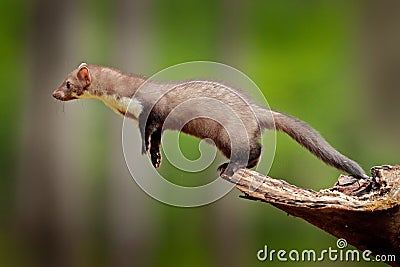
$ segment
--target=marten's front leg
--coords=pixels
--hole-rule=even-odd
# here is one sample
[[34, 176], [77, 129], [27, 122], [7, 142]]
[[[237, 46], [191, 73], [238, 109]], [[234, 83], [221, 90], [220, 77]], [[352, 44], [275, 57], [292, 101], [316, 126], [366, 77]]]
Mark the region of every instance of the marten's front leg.
[[147, 153], [149, 149], [149, 145], [150, 135], [149, 131], [147, 131], [145, 127], [140, 124], [140, 121], [139, 123], [139, 127], [141, 135], [142, 147], [141, 152], [142, 154], [146, 154]]
[[162, 129], [159, 122], [157, 122], [154, 111], [149, 112], [151, 113], [143, 112], [139, 119], [139, 126], [142, 138], [142, 154], [146, 154], [150, 150], [151, 159], [152, 163], [155, 168], [159, 167], [161, 163], [161, 156], [160, 149]]
[[151, 134], [155, 131], [157, 127], [152, 122], [150, 114], [146, 112], [142, 112], [142, 113], [139, 117], [139, 127], [142, 140], [142, 154], [146, 154], [149, 150], [150, 146], [150, 138]]
[[154, 167], [157, 168], [161, 165], [162, 156], [161, 155], [160, 149], [161, 139], [162, 129], [163, 128], [159, 127], [151, 134], [150, 141], [150, 150], [151, 160]]

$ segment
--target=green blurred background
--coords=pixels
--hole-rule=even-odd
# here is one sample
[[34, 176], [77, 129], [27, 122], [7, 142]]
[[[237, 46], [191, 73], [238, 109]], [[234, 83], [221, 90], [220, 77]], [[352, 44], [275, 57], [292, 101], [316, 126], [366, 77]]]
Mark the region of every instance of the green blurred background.
[[[148, 76], [171, 65], [194, 60], [210, 60], [228, 64], [246, 73], [260, 87], [272, 108], [286, 112], [307, 121], [322, 133], [338, 149], [361, 164], [367, 170], [373, 165], [398, 163], [400, 125], [398, 121], [400, 88], [400, 1], [249, 1], [229, 0], [178, 1], [146, 0], [49, 1], [2, 0], [0, 13], [1, 47], [0, 79], [1, 87], [0, 222], [0, 266], [251, 266], [276, 265], [280, 262], [258, 262], [256, 252], [265, 245], [275, 249], [325, 249], [336, 244], [335, 238], [297, 218], [291, 217], [267, 204], [239, 199], [240, 191], [234, 190], [217, 202], [198, 208], [177, 208], [160, 203], [146, 195], [132, 180], [124, 162], [121, 144], [121, 119], [98, 101], [78, 101], [63, 104], [54, 100], [50, 95], [69, 72], [83, 61], [117, 67], [127, 72], [141, 73]], [[286, 136], [278, 133], [277, 152], [269, 175], [301, 186], [316, 189], [331, 186], [339, 175], [338, 171], [325, 165]], [[290, 266], [310, 263], [285, 263]], [[328, 261], [317, 265], [335, 265]], [[364, 262], [345, 265], [368, 265]]]

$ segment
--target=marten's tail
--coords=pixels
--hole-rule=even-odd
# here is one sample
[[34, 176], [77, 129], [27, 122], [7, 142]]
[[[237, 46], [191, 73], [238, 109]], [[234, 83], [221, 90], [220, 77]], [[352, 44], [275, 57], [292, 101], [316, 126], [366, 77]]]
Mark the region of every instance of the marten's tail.
[[[275, 129], [286, 133], [303, 146], [327, 164], [344, 171], [352, 175], [357, 178], [364, 178], [368, 177], [360, 166], [354, 161], [343, 155], [330, 145], [319, 133], [304, 122], [298, 119], [285, 114], [280, 113], [276, 111], [267, 111], [271, 112], [268, 116], [270, 119], [272, 114], [275, 124]], [[260, 122], [267, 128], [271, 128], [271, 123]]]

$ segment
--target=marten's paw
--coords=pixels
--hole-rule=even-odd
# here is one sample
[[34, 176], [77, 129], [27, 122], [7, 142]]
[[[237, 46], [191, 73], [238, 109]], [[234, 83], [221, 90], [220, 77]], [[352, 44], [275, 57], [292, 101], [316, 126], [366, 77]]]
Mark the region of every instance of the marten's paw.
[[229, 177], [229, 178], [232, 177], [237, 170], [241, 168], [240, 167], [237, 163], [233, 162], [228, 162], [230, 163], [225, 163], [221, 165], [218, 168], [218, 173], [219, 171], [221, 177], [221, 175], [225, 175]]
[[[224, 163], [220, 165], [217, 170], [219, 173], [221, 177], [222, 174], [226, 174], [224, 173], [227, 168], [229, 163]], [[232, 172], [232, 174], [231, 177], [233, 174]]]
[[159, 168], [160, 167], [162, 158], [161, 153], [159, 150], [157, 151], [151, 149], [150, 152], [151, 155], [151, 159], [152, 163], [155, 168]]

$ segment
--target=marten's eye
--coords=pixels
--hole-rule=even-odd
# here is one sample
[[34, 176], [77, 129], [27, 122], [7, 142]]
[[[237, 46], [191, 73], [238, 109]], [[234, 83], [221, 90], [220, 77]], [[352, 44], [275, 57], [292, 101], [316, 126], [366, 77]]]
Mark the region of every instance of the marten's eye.
[[68, 80], [66, 83], [67, 90], [68, 89], [72, 88], [71, 87], [71, 84]]

